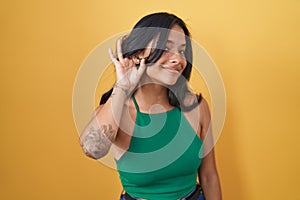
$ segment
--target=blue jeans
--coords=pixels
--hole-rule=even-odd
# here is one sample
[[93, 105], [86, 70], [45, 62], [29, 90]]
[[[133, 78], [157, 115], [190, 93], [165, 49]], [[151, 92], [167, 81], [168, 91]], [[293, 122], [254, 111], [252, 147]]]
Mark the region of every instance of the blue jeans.
[[[205, 199], [204, 195], [200, 195], [198, 198], [198, 200], [205, 200]], [[124, 195], [121, 195], [120, 200], [126, 200]]]
[[[192, 192], [186, 196], [182, 198], [179, 199], [181, 200], [205, 200], [205, 198], [203, 192], [203, 191], [200, 185], [197, 185], [194, 191]], [[130, 195], [125, 194], [121, 194], [120, 199], [121, 200], [135, 200], [135, 198], [128, 196]]]

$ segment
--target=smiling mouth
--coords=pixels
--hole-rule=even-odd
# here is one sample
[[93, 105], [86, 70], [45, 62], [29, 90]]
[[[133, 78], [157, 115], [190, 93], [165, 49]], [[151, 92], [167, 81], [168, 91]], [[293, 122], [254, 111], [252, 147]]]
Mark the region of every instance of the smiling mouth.
[[161, 66], [162, 68], [172, 73], [180, 73], [180, 70], [172, 68]]

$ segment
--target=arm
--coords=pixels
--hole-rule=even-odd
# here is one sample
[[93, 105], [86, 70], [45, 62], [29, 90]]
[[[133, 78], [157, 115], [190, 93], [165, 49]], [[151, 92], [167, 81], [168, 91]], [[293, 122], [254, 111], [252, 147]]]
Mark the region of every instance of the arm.
[[88, 156], [94, 159], [98, 159], [106, 155], [110, 149], [111, 145], [116, 139], [119, 128], [119, 123], [120, 123], [125, 103], [129, 95], [137, 85], [146, 68], [145, 61], [143, 58], [141, 61], [140, 66], [141, 67], [137, 68], [133, 60], [128, 58], [123, 58], [121, 47], [121, 40], [118, 40], [117, 45], [117, 51], [118, 61], [114, 56], [110, 48], [109, 52], [111, 59], [115, 66], [117, 79], [117, 83], [115, 85], [111, 96], [105, 104], [100, 106], [95, 110], [94, 115], [86, 127], [83, 131], [80, 136], [80, 143], [82, 147], [84, 153]]
[[[221, 200], [222, 198], [221, 189], [215, 159], [214, 150], [211, 145], [214, 145], [211, 124], [211, 118], [209, 108], [207, 103], [205, 99], [202, 99], [202, 100], [199, 106], [200, 108], [200, 121], [201, 133], [201, 137], [204, 142], [203, 144], [204, 146], [204, 155], [207, 154], [202, 160], [202, 162], [198, 170], [198, 177], [204, 192], [206, 200]], [[209, 151], [209, 153], [208, 154], [205, 152]]]
[[[117, 135], [118, 127], [122, 113], [124, 103], [126, 99], [126, 95], [122, 89], [118, 88], [114, 88], [112, 96], [104, 105], [101, 105], [96, 109], [92, 118], [86, 127], [81, 134], [80, 139], [80, 143], [82, 147], [84, 153], [88, 156], [94, 159], [98, 159], [106, 155], [108, 152]], [[112, 108], [112, 98], [114, 98], [114, 103]]]

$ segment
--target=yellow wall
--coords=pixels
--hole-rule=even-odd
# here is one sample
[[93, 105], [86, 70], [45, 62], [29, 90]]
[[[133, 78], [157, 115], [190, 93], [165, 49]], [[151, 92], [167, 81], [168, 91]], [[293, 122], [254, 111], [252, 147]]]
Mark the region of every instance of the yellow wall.
[[220, 174], [224, 199], [244, 200], [285, 199], [300, 199], [299, 185], [300, 175], [299, 143], [300, 135], [299, 121], [300, 107], [300, 64], [299, 47], [300, 1], [293, 0], [281, 1], [268, 0], [240, 1], [160, 0], [144, 1], [140, 0], [114, 1], [46, 1], [31, 0], [29, 1], [4, 1], [0, 3], [1, 28], [0, 35], [1, 67], [0, 80], [1, 94], [0, 187], [0, 199], [37, 199], [49, 200], [58, 199], [69, 200], [96, 199], [117, 199], [121, 188], [117, 173], [97, 162], [87, 158], [82, 154], [78, 142], [78, 137], [72, 117], [72, 91], [77, 71], [88, 53], [100, 42], [117, 33], [130, 29], [139, 18], [154, 11], [167, 11], [175, 13], [187, 22], [195, 40], [204, 46], [219, 68], [225, 84], [227, 95], [227, 115], [223, 132], [216, 146], [218, 170]]

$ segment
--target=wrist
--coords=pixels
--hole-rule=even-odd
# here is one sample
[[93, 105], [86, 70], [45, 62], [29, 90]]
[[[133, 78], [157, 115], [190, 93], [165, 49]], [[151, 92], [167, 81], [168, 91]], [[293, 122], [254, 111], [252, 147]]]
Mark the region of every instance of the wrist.
[[114, 84], [113, 89], [113, 94], [115, 90], [116, 91], [122, 91], [127, 97], [129, 94], [129, 89], [127, 89], [127, 87], [122, 85], [117, 82], [117, 83]]

